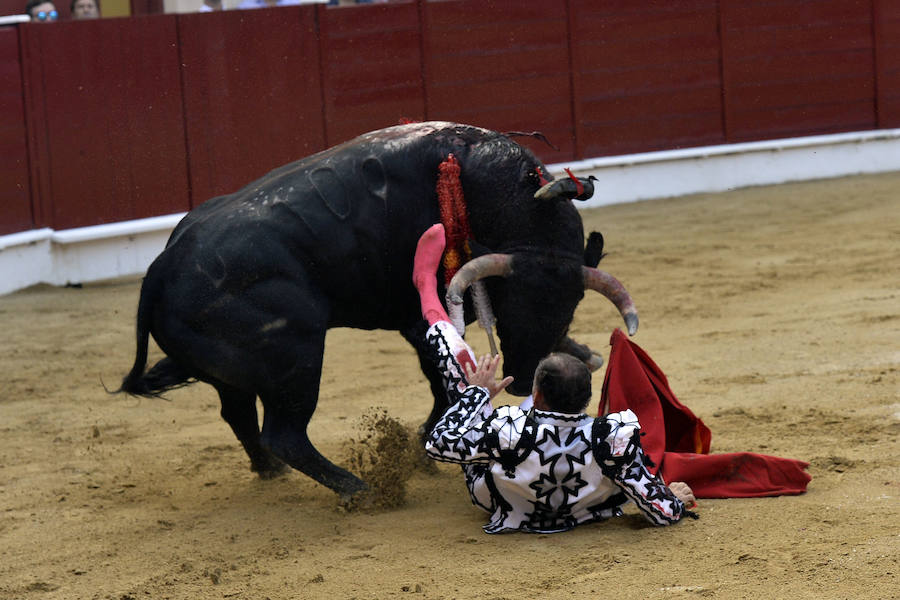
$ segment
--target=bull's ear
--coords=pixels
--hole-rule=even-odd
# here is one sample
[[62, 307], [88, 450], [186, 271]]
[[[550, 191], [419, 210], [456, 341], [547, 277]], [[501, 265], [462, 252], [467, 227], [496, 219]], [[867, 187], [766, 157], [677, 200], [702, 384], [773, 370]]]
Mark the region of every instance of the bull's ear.
[[492, 254], [495, 252], [490, 249], [471, 239], [470, 238], [467, 242], [473, 259], [488, 254]]
[[605, 254], [603, 252], [604, 240], [602, 234], [595, 231], [590, 233], [584, 251], [584, 265], [595, 269]]

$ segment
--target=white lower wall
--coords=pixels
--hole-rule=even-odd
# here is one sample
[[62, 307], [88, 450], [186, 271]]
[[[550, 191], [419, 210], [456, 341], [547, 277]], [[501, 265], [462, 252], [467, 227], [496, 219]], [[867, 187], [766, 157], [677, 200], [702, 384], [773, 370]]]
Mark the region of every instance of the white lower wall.
[[900, 129], [892, 129], [816, 136], [645, 153], [601, 158], [549, 166], [556, 177], [567, 166], [578, 176], [595, 175], [598, 179], [592, 199], [578, 205], [585, 208], [624, 202], [708, 192], [720, 192], [743, 187], [846, 176], [856, 174], [900, 171]]
[[60, 231], [42, 229], [0, 236], [0, 295], [39, 283], [58, 285], [82, 283], [118, 277], [142, 274], [164, 247], [170, 233], [184, 213]]
[[53, 278], [52, 252], [50, 239], [53, 233], [52, 229], [39, 229], [4, 236], [0, 236], [0, 294], [6, 293], [41, 282], [50, 282]]
[[[625, 202], [706, 192], [719, 192], [742, 187], [900, 170], [900, 129], [805, 137], [608, 157], [548, 166], [554, 177], [564, 176], [563, 168], [568, 167], [577, 175], [598, 177], [593, 198], [577, 207], [587, 208]], [[42, 229], [0, 236], [0, 295], [38, 283], [60, 285], [142, 274], [164, 246], [171, 231], [184, 213], [118, 223], [59, 231]]]

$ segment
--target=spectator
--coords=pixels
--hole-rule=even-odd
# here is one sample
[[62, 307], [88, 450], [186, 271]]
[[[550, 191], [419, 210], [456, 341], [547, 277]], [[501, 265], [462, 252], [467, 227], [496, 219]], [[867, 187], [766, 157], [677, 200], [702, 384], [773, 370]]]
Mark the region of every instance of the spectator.
[[83, 20], [96, 19], [100, 18], [99, 0], [71, 0], [70, 7], [71, 16], [73, 20]]
[[26, 5], [24, 13], [28, 14], [32, 21], [39, 22], [48, 22], [57, 21], [59, 14], [54, 3], [48, 0], [29, 0]]
[[222, 0], [204, 0], [203, 4], [199, 7], [199, 12], [214, 12], [224, 10], [224, 6]]

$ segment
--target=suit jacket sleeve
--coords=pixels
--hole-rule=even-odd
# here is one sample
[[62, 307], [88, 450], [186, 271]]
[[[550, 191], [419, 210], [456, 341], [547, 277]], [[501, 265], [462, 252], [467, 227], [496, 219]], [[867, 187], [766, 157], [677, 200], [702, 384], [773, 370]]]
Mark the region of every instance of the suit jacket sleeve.
[[490, 402], [489, 392], [484, 387], [470, 386], [463, 391], [455, 394], [457, 401], [447, 410], [426, 439], [426, 453], [437, 460], [460, 463], [488, 462], [489, 456], [486, 440], [486, 435], [490, 428], [489, 416], [493, 412]]
[[688, 513], [684, 505], [659, 478], [651, 474], [646, 467], [649, 462], [640, 444], [640, 426], [633, 411], [627, 410], [617, 413], [611, 413], [604, 418], [598, 419], [594, 437], [599, 451], [603, 455], [600, 463], [603, 471], [636, 505], [646, 519], [656, 525], [667, 525], [677, 522]]

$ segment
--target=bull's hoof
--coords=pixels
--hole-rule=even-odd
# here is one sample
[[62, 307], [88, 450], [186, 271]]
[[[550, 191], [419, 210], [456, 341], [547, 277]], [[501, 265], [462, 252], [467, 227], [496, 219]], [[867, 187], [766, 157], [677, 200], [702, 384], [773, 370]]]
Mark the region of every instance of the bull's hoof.
[[343, 498], [352, 498], [368, 491], [370, 488], [368, 484], [362, 480], [354, 477], [353, 479], [345, 481], [338, 487], [334, 490]]
[[271, 480], [286, 474], [291, 470], [290, 466], [274, 456], [270, 456], [263, 464], [251, 464], [251, 471], [256, 472], [260, 479], [265, 480]]
[[335, 490], [338, 495], [338, 505], [339, 509], [347, 512], [369, 509], [372, 507], [373, 501], [369, 486], [361, 480], [358, 480], [360, 486], [356, 486], [351, 489]]
[[257, 471], [258, 477], [263, 480], [270, 480], [287, 474], [291, 469], [286, 465], [281, 465], [280, 467], [272, 469]]

